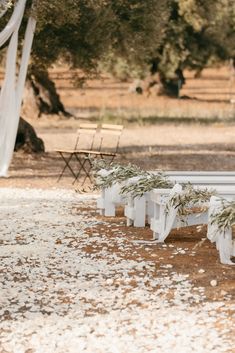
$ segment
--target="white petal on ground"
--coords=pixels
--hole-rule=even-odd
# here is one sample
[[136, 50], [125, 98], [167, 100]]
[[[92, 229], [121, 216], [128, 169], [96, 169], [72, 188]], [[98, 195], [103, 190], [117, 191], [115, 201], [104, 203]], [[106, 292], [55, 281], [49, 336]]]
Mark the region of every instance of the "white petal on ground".
[[[137, 261], [125, 254], [133, 254], [141, 245], [134, 244], [123, 231], [116, 236], [109, 237], [105, 235], [106, 224], [99, 221], [94, 214], [95, 205], [94, 196], [76, 194], [71, 191], [64, 190], [0, 189], [0, 280], [0, 351], [11, 353], [31, 352], [38, 353], [75, 353], [79, 352], [96, 353], [122, 353], [128, 349], [128, 353], [143, 353], [150, 352], [173, 353], [182, 352], [213, 353], [232, 352], [233, 342], [229, 341], [233, 318], [231, 314], [235, 309], [228, 300], [223, 302], [205, 300], [204, 287], [195, 287], [187, 275], [174, 272], [171, 264], [159, 266], [156, 273], [156, 264], [161, 260], [156, 255], [149, 261], [144, 261], [136, 255]], [[97, 225], [103, 225], [102, 235], [97, 232]], [[185, 254], [185, 249], [177, 248], [176, 253]], [[112, 247], [120, 248], [117, 253], [110, 251]]]

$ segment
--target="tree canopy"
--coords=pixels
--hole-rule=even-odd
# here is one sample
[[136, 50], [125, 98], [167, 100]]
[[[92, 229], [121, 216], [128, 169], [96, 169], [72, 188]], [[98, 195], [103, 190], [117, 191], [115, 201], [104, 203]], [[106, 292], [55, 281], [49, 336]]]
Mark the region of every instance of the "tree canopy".
[[63, 60], [75, 68], [79, 68], [88, 73], [96, 70], [98, 61], [105, 57], [107, 53], [111, 52], [118, 57], [125, 57], [129, 61], [144, 62], [147, 56], [151, 57], [153, 49], [160, 45], [162, 39], [164, 34], [164, 29], [169, 17], [169, 2], [165, 0], [148, 0], [144, 1], [134, 0], [66, 0], [53, 0], [49, 2], [44, 0], [36, 0], [34, 10], [38, 21], [32, 53], [33, 61], [39, 66], [46, 68], [59, 59]]
[[204, 67], [208, 64], [222, 60], [225, 60], [234, 55], [234, 46], [235, 12], [235, 2], [231, 0], [173, 0], [171, 6], [171, 14], [165, 38], [160, 48], [156, 54], [159, 64], [159, 69], [169, 75], [175, 72], [176, 68], [191, 68], [195, 69]]
[[[137, 65], [144, 70], [148, 67], [154, 71], [158, 71], [165, 81], [171, 80], [186, 68], [200, 70], [206, 66], [235, 57], [235, 4], [234, 0], [114, 0], [27, 0], [26, 18], [33, 3], [33, 14], [37, 19], [37, 26], [32, 51], [32, 70], [45, 71], [54, 63], [60, 60], [67, 63], [73, 68], [78, 68], [86, 75], [95, 73], [99, 62], [111, 57], [112, 61], [123, 59], [130, 65]], [[1, 6], [9, 7], [14, 0], [1, 0]]]

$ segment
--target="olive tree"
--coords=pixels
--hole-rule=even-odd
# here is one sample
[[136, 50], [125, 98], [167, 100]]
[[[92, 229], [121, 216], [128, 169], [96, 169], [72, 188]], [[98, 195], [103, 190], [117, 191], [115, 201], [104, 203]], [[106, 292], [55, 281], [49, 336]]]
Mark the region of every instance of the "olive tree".
[[185, 81], [183, 74], [183, 69], [193, 69], [199, 72], [205, 67], [223, 62], [234, 56], [235, 50], [235, 37], [235, 4], [233, 0], [172, 0], [171, 5], [171, 13], [164, 39], [160, 47], [158, 47], [153, 58], [152, 63], [153, 72], [158, 70], [163, 87], [163, 93], [173, 96], [178, 96], [180, 87]]
[[169, 0], [148, 0], [144, 1], [134, 0], [53, 0], [49, 2], [44, 0], [34, 0], [34, 14], [37, 19], [37, 26], [32, 51], [32, 61], [29, 72], [30, 85], [36, 96], [43, 89], [47, 89], [48, 100], [44, 105], [40, 95], [38, 100], [39, 110], [52, 113], [66, 112], [56, 93], [54, 84], [50, 80], [48, 73], [50, 66], [60, 60], [68, 64], [71, 69], [80, 69], [79, 74], [74, 70], [74, 81], [82, 82], [88, 77], [98, 74], [98, 65], [111, 51], [115, 57], [122, 57], [131, 62], [141, 65], [146, 62], [146, 57], [152, 57], [153, 52], [160, 43], [164, 35], [164, 28], [167, 22], [169, 14]]

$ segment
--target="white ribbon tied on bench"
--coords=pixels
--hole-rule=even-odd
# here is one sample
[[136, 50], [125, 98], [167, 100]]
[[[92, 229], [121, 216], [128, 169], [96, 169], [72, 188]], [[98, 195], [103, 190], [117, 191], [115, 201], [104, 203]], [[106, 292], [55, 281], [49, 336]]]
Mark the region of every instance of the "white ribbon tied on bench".
[[[165, 209], [164, 216], [165, 218], [163, 223], [163, 227], [160, 234], [159, 233], [158, 241], [160, 242], [164, 242], [167, 237], [172, 229], [177, 216], [178, 210], [178, 208], [173, 206], [172, 206], [168, 208], [168, 210]], [[169, 198], [170, 200], [173, 196], [182, 192], [182, 186], [179, 184], [175, 184], [173, 188], [171, 190], [169, 194]]]
[[215, 222], [212, 222], [212, 217], [220, 210], [222, 206], [221, 199], [217, 197], [213, 196], [212, 196], [210, 200], [209, 206], [208, 217], [208, 223], [207, 236], [210, 241], [216, 243], [217, 250], [219, 251], [220, 260], [222, 264], [235, 265], [235, 263], [231, 261], [231, 256], [235, 256], [235, 243], [232, 239], [232, 228], [229, 228], [224, 230], [220, 230]]

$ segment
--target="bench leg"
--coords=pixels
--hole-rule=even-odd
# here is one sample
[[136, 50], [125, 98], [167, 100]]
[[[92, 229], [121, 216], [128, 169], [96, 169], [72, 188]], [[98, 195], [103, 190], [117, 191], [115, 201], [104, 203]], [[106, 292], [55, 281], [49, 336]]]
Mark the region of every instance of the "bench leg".
[[111, 187], [105, 190], [104, 210], [104, 215], [107, 216], [115, 216], [116, 212], [115, 211], [115, 203], [113, 201], [113, 197], [114, 199], [115, 195], [113, 195], [113, 187]]
[[126, 223], [127, 226], [129, 227], [133, 225], [133, 220], [129, 218], [127, 218]]
[[115, 207], [116, 208], [114, 203], [112, 202], [110, 202], [106, 201], [105, 204], [104, 215], [110, 217], [114, 217], [116, 213]]
[[104, 216], [105, 210], [104, 206], [105, 202], [105, 189], [101, 189], [101, 194], [99, 198], [97, 200], [97, 209], [99, 210], [99, 214], [103, 216]]
[[153, 240], [158, 241], [159, 239], [159, 233], [158, 233], [154, 231], [153, 232]]
[[126, 224], [128, 227], [133, 225], [133, 217], [131, 216], [134, 216], [134, 201], [132, 197], [128, 197], [127, 202], [124, 209], [124, 213], [126, 217]]
[[160, 228], [159, 230], [160, 218], [160, 206], [159, 204], [154, 202], [153, 205], [153, 217], [151, 219], [151, 228], [153, 231], [153, 240], [158, 240], [159, 238]]
[[149, 225], [151, 223], [151, 219], [153, 216], [154, 211], [153, 210], [153, 202], [150, 200], [148, 200], [147, 203], [146, 211], [147, 215], [147, 220]]
[[146, 201], [144, 196], [142, 197], [136, 197], [134, 200], [135, 217], [134, 222], [134, 226], [137, 227], [143, 227], [145, 226], [146, 218]]
[[231, 260], [231, 258], [233, 251], [233, 250], [232, 230], [233, 229], [227, 229], [224, 234], [220, 234], [218, 237], [217, 244], [219, 252], [220, 260], [222, 264], [224, 264], [235, 265]]

